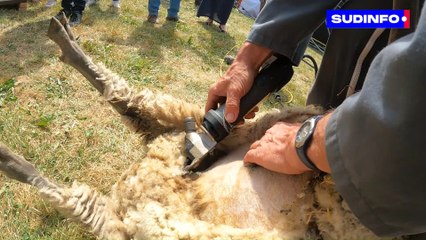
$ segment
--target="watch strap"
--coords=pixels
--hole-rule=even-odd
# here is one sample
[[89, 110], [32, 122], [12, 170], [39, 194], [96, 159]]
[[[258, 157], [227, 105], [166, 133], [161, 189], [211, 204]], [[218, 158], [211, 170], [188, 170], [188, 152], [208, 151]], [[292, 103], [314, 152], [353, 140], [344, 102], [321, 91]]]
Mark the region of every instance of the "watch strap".
[[296, 151], [301, 161], [310, 169], [314, 171], [321, 172], [321, 170], [311, 161], [307, 155], [306, 151], [312, 140], [313, 131], [314, 132], [318, 121], [323, 117], [322, 115], [319, 115], [317, 116], [312, 117], [306, 121], [313, 121], [314, 123], [313, 128], [312, 126], [312, 131], [310, 135], [302, 147], [296, 147]]
[[298, 148], [297, 151], [299, 157], [302, 162], [310, 169], [314, 171], [322, 172], [321, 171], [318, 167], [315, 166], [315, 165], [308, 157], [305, 150], [302, 148]]

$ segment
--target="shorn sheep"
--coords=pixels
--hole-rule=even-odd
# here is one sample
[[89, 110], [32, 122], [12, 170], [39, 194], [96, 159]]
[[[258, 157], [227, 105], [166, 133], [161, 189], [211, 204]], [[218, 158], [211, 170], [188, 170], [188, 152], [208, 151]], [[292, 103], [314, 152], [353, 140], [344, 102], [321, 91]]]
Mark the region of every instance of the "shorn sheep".
[[261, 137], [264, 132], [277, 121], [300, 122], [312, 115], [318, 114], [322, 111], [313, 107], [299, 108], [287, 108], [266, 114], [237, 128], [218, 148], [224, 153], [207, 171], [200, 173], [186, 173], [181, 170], [185, 159], [183, 123], [185, 118], [191, 116], [200, 122], [204, 114], [201, 108], [167, 95], [144, 89], [138, 93], [133, 92], [124, 81], [101, 65], [96, 65], [83, 52], [76, 42], [65, 18], [58, 19], [52, 18], [48, 36], [59, 45], [63, 53], [61, 60], [77, 69], [95, 87], [123, 118], [124, 122], [138, 133], [142, 133], [146, 137], [148, 150], [144, 158], [130, 166], [112, 188], [110, 196], [104, 196], [85, 184], [75, 182], [70, 186], [61, 186], [42, 176], [33, 165], [3, 145], [0, 145], [0, 168], [6, 176], [34, 186], [43, 198], [57, 209], [63, 215], [85, 225], [100, 238], [105, 239], [378, 239], [374, 234], [360, 224], [343, 200], [335, 190], [330, 176], [319, 176], [311, 173], [295, 176], [274, 173], [259, 167], [244, 167], [241, 161], [250, 144]]

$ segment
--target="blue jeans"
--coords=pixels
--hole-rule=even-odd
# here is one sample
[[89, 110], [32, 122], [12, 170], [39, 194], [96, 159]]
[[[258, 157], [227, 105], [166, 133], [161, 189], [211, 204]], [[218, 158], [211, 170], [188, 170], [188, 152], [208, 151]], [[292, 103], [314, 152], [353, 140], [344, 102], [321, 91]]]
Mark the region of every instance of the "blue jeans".
[[[178, 14], [180, 6], [180, 1], [182, 0], [170, 0], [170, 4], [168, 9], [168, 13], [167, 17], [178, 17]], [[159, 7], [160, 7], [161, 0], [149, 0], [148, 8], [149, 14], [150, 15], [158, 16]]]

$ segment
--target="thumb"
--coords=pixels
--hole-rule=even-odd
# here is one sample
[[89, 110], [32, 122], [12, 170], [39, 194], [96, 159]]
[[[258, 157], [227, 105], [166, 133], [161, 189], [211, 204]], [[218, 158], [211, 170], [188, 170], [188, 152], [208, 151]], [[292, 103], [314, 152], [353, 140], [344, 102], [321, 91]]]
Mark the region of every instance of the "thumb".
[[225, 118], [228, 123], [232, 123], [235, 122], [238, 116], [239, 112], [240, 102], [240, 98], [234, 95], [228, 95], [227, 100], [226, 98], [225, 113]]
[[246, 154], [243, 159], [243, 162], [245, 166], [251, 165], [252, 164], [256, 164], [256, 152], [257, 154], [256, 150], [252, 149], [250, 149]]

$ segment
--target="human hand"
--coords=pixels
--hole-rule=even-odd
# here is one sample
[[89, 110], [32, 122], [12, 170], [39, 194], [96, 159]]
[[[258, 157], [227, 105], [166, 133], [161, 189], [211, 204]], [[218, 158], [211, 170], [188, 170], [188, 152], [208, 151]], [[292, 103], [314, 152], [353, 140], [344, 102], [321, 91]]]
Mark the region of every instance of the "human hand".
[[[205, 109], [206, 112], [211, 109], [216, 109], [219, 103], [225, 103], [225, 119], [230, 123], [234, 123], [238, 116], [240, 108], [240, 99], [247, 94], [253, 85], [254, 79], [263, 63], [271, 56], [272, 52], [270, 49], [248, 42], [245, 42], [231, 65], [224, 75], [214, 84], [210, 87], [207, 101]], [[250, 113], [246, 114], [245, 118], [253, 118], [255, 112], [259, 109], [255, 107]]]
[[266, 131], [265, 135], [259, 140], [253, 143], [244, 158], [244, 164], [254, 163], [272, 171], [288, 174], [299, 174], [310, 170], [300, 160], [297, 154], [294, 144], [296, 134], [300, 127], [300, 124], [294, 124], [279, 122]]
[[[234, 62], [223, 76], [215, 83], [209, 89], [207, 102], [205, 108], [206, 112], [211, 109], [217, 108], [217, 104], [225, 102], [225, 118], [229, 123], [233, 123], [236, 119], [239, 113], [240, 103], [240, 99], [251, 89], [257, 69], [252, 69], [248, 66], [242, 62], [234, 61]], [[254, 117], [254, 114], [248, 114], [248, 117]]]

